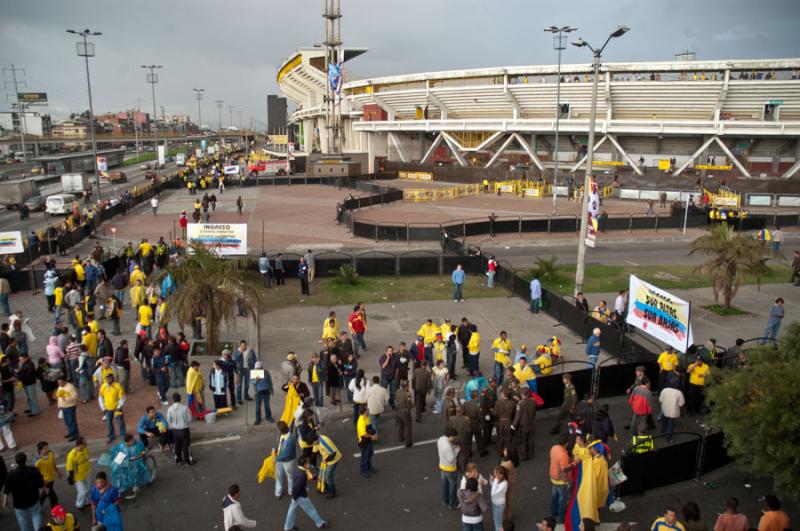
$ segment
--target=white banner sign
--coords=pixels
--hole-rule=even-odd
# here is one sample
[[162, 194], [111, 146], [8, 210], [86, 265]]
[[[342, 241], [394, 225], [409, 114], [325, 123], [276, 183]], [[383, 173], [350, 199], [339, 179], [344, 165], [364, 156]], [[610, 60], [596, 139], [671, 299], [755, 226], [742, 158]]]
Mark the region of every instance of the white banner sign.
[[182, 166], [185, 164], [186, 154], [181, 152], [176, 154], [176, 163], [178, 166]]
[[23, 252], [24, 248], [22, 240], [22, 235], [20, 231], [11, 231], [9, 232], [0, 232], [0, 254], [14, 254]]
[[681, 352], [686, 352], [688, 346], [693, 344], [693, 336], [690, 323], [691, 309], [691, 304], [651, 284], [639, 279], [634, 275], [630, 275], [629, 294], [630, 305], [626, 318], [627, 323], [641, 330]]
[[247, 254], [247, 224], [199, 224], [189, 223], [187, 227], [187, 239], [191, 242], [197, 241], [208, 249], [215, 251], [218, 255], [242, 255]]
[[160, 144], [157, 148], [158, 158], [158, 164], [160, 165], [165, 165], [166, 150], [165, 146]]
[[239, 165], [229, 165], [223, 167], [224, 171], [224, 174], [229, 175], [234, 174], [238, 174], [240, 170], [240, 169]]
[[202, 157], [203, 151], [200, 149], [195, 149], [195, 155], [198, 159]]
[[107, 159], [105, 156], [98, 156], [97, 159], [97, 163], [98, 171], [103, 172], [107, 172], [108, 168]]

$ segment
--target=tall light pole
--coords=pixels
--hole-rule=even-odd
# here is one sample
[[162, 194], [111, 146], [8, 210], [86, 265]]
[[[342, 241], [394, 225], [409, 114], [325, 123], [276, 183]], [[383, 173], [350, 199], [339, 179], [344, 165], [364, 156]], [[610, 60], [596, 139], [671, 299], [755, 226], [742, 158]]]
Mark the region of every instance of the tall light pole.
[[[158, 75], [154, 70], [162, 68], [162, 65], [141, 65], [142, 68], [150, 71], [146, 75], [146, 79], [147, 83], [151, 84], [152, 89], [153, 111], [153, 130], [154, 148], [156, 151], [156, 155], [158, 158], [157, 119], [157, 111], [155, 93], [155, 85], [159, 80]], [[159, 163], [157, 157], [156, 162], [156, 166], [158, 170]]]
[[552, 214], [555, 215], [557, 210], [557, 198], [556, 189], [558, 173], [559, 159], [559, 135], [561, 110], [560, 95], [561, 73], [561, 56], [562, 52], [566, 47], [566, 35], [578, 29], [568, 26], [559, 27], [552, 26], [543, 30], [553, 34], [553, 46], [557, 53], [558, 58], [557, 79], [555, 137], [554, 164], [553, 179], [553, 195]]
[[229, 123], [230, 121], [229, 127], [233, 128], [233, 115], [234, 107], [232, 106], [228, 106], [229, 116]]
[[80, 31], [66, 29], [67, 33], [78, 35], [83, 40], [76, 43], [77, 55], [85, 58], [85, 64], [89, 103], [89, 124], [91, 136], [93, 157], [94, 161], [95, 184], [98, 202], [100, 199], [100, 186], [99, 171], [97, 157], [97, 147], [95, 133], [95, 123], [93, 109], [90, 75], [88, 58], [95, 55], [94, 44], [87, 41], [87, 36], [101, 36], [102, 32], [93, 32], [88, 29]]
[[201, 107], [201, 102], [203, 98], [203, 94], [205, 90], [201, 88], [192, 88], [198, 103], [198, 130], [202, 135], [202, 128]]
[[[620, 37], [631, 29], [626, 26], [619, 26], [606, 40], [602, 47], [595, 49], [587, 42], [580, 38], [571, 44], [577, 47], [588, 47], [594, 55], [591, 109], [587, 146], [587, 156], [583, 192], [584, 203], [590, 199], [589, 191], [591, 184], [596, 116], [598, 82], [601, 54], [611, 39]], [[588, 215], [585, 207], [581, 206], [580, 212], [581, 216], [581, 222], [578, 243], [578, 251], [575, 282], [575, 294], [583, 290], [585, 268], [586, 240], [588, 225]]]
[[218, 130], [222, 132], [222, 110], [224, 102], [224, 100], [215, 100], [216, 106], [217, 104], [219, 119], [219, 123]]

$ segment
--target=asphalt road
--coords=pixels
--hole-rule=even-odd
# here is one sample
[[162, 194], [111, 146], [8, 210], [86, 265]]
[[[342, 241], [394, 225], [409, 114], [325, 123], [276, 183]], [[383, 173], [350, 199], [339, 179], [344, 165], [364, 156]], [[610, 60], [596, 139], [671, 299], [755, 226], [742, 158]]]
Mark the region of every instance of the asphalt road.
[[[21, 221], [18, 210], [10, 210], [3, 208], [0, 212], [0, 231], [20, 231], [25, 235], [31, 231], [44, 228], [47, 224], [43, 212], [32, 212], [27, 220]], [[123, 171], [128, 179], [126, 183], [111, 183], [101, 180], [100, 190], [102, 198], [118, 195], [126, 189], [132, 190], [136, 186], [141, 186], [145, 181], [144, 175], [148, 170], [139, 170], [139, 164], [134, 165], [115, 167], [110, 171]], [[41, 188], [41, 195], [45, 196], [61, 193], [61, 186], [58, 182]], [[173, 162], [160, 172], [174, 172], [177, 168]], [[62, 216], [53, 216], [51, 221], [56, 222], [64, 221]]]
[[[392, 412], [381, 418], [379, 429], [382, 438], [373, 462], [379, 472], [367, 480], [359, 476], [354, 431], [350, 417], [329, 420], [323, 429], [344, 454], [336, 470], [336, 481], [340, 496], [331, 501], [311, 492], [311, 499], [323, 517], [331, 522], [331, 528], [395, 531], [442, 529], [460, 529], [460, 512], [448, 510], [441, 505], [440, 481], [435, 440], [441, 433], [441, 417], [426, 414], [422, 423], [414, 425], [414, 440], [421, 444], [409, 449], [399, 446]], [[257, 529], [281, 530], [289, 503], [288, 499], [278, 500], [274, 497], [274, 483], [271, 479], [258, 486], [255, 475], [275, 439], [274, 424], [262, 425], [243, 437], [194, 447], [193, 453], [199, 464], [191, 468], [178, 467], [157, 450], [158, 478], [154, 485], [144, 488], [136, 499], [123, 501], [123, 516], [126, 530], [174, 530], [195, 529], [210, 530], [222, 528], [221, 502], [230, 483], [238, 483], [243, 490], [242, 503], [245, 514], [258, 522]], [[770, 489], [768, 481], [746, 479], [733, 465], [702, 478], [714, 484], [712, 489], [692, 481], [652, 491], [642, 496], [625, 498], [628, 509], [622, 515], [601, 511], [603, 523], [638, 522], [642, 528], [659, 515], [668, 504], [679, 507], [688, 500], [699, 501], [706, 521], [712, 525], [727, 496], [736, 495], [741, 501], [741, 510], [751, 518], [752, 527], [760, 506], [758, 499]], [[556, 438], [545, 434], [557, 411], [543, 411], [537, 415], [537, 453], [534, 460], [522, 463], [515, 488], [514, 517], [518, 530], [529, 530], [548, 513], [550, 492], [548, 477], [548, 451]], [[60, 498], [70, 510], [74, 507], [74, 490], [62, 479], [55, 485]], [[493, 447], [489, 456], [472, 458], [486, 476], [498, 462]], [[296, 523], [302, 529], [314, 529], [311, 521], [301, 512]], [[0, 511], [0, 528], [14, 516], [7, 511]], [[89, 529], [89, 513], [80, 514], [81, 525]], [[623, 398], [612, 406], [612, 410], [625, 407]], [[791, 515], [797, 517], [797, 507], [788, 506]], [[272, 399], [273, 413], [282, 407]], [[489, 520], [484, 529], [493, 529]], [[102, 469], [95, 464], [92, 473]], [[61, 435], [60, 427], [52, 436]]]

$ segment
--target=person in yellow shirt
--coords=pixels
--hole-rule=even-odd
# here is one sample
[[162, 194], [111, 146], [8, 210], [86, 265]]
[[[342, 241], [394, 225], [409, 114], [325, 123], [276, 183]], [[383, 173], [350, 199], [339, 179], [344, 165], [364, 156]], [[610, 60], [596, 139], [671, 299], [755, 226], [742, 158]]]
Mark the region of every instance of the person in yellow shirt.
[[204, 384], [202, 375], [199, 369], [200, 364], [197, 360], [192, 360], [186, 375], [186, 382], [187, 404], [193, 417], [203, 421], [204, 418], [204, 398], [203, 396]]
[[369, 478], [371, 473], [377, 472], [372, 465], [372, 458], [374, 453], [373, 440], [378, 438], [377, 432], [371, 421], [369, 414], [369, 408], [365, 405], [361, 405], [359, 409], [359, 416], [357, 422], [357, 440], [358, 444], [361, 449], [360, 468], [360, 473], [362, 477]]
[[467, 349], [468, 353], [467, 358], [467, 363], [468, 369], [472, 375], [476, 374], [479, 370], [480, 346], [480, 336], [477, 327], [473, 325], [473, 330], [468, 343]]
[[687, 412], [692, 415], [701, 411], [703, 403], [703, 394], [707, 379], [710, 373], [710, 367], [705, 362], [699, 354], [695, 361], [686, 368], [689, 375], [689, 381], [687, 401]]
[[440, 331], [445, 342], [450, 334], [455, 332], [451, 331], [452, 323], [450, 319], [444, 319], [444, 321], [440, 327]]
[[44, 483], [43, 493], [39, 496], [41, 501], [46, 497], [49, 501], [52, 508], [58, 505], [58, 497], [54, 489], [54, 483], [56, 479], [62, 477], [62, 473], [57, 469], [55, 458], [55, 454], [49, 448], [47, 441], [41, 441], [37, 443], [37, 457], [34, 465], [41, 475]]
[[501, 331], [500, 336], [493, 341], [492, 346], [492, 350], [494, 354], [494, 365], [493, 376], [498, 385], [502, 385], [505, 371], [511, 364], [510, 354], [512, 346], [509, 340], [508, 341], [506, 331]]
[[535, 372], [544, 376], [548, 375], [552, 373], [552, 363], [553, 365], [552, 357], [547, 346], [540, 346], [536, 348], [539, 355], [533, 362]]
[[131, 285], [136, 285], [140, 280], [143, 286], [146, 279], [146, 274], [142, 271], [138, 265], [136, 265], [130, 275], [130, 279], [129, 280]]
[[538, 392], [538, 385], [536, 379], [536, 375], [534, 371], [528, 363], [527, 358], [528, 357], [522, 356], [518, 363], [513, 366], [513, 372], [514, 376], [518, 381], [521, 387], [527, 385], [531, 392]]
[[659, 388], [664, 388], [670, 375], [674, 374], [674, 372], [678, 365], [678, 358], [671, 346], [668, 346], [666, 350], [660, 354], [657, 360], [660, 369], [659, 376]]
[[334, 472], [337, 464], [341, 459], [341, 453], [331, 439], [325, 435], [318, 434], [313, 443], [313, 452], [318, 453], [322, 459], [317, 487], [319, 492], [324, 492], [326, 498], [335, 498], [337, 495], [334, 479]]
[[87, 324], [87, 326], [95, 335], [100, 329], [99, 322], [95, 319], [91, 319]]
[[82, 344], [86, 346], [86, 349], [90, 357], [97, 357], [97, 335], [93, 332], [87, 326], [87, 329], [84, 329], [82, 339]]
[[78, 256], [76, 256], [72, 263], [72, 267], [74, 271], [75, 277], [77, 282], [81, 284], [81, 285], [85, 283], [86, 278], [85, 274], [85, 270]]
[[159, 327], [167, 328], [169, 321], [169, 314], [166, 301], [163, 297], [159, 297], [157, 301], [156, 308], [156, 315], [155, 319]]
[[148, 338], [152, 337], [151, 336], [151, 332], [153, 319], [153, 311], [151, 307], [147, 304], [141, 304], [138, 309], [138, 317], [140, 329], [145, 331]]
[[323, 325], [322, 338], [323, 342], [324, 342], [330, 339], [336, 340], [339, 336], [339, 325], [337, 317], [335, 311], [330, 311], [328, 318], [324, 320]]
[[446, 362], [445, 345], [441, 332], [437, 332], [435, 335], [435, 339], [432, 345], [432, 353], [434, 365], [438, 364], [439, 360]]
[[153, 248], [152, 244], [150, 244], [146, 238], [143, 238], [137, 250], [140, 254], [142, 258], [148, 258]]
[[427, 319], [425, 323], [423, 323], [417, 333], [417, 336], [423, 336], [425, 345], [432, 345], [435, 341], [437, 332], [440, 332], [440, 328], [434, 323], [432, 319]]
[[98, 397], [98, 401], [103, 413], [108, 427], [107, 442], [110, 443], [116, 438], [114, 427], [114, 419], [117, 419], [120, 435], [124, 437], [126, 433], [123, 411], [123, 407], [126, 399], [124, 391], [120, 384], [116, 382], [113, 374], [108, 374], [105, 382], [100, 389]]
[[75, 442], [75, 447], [68, 453], [66, 461], [66, 470], [71, 483], [75, 486], [77, 493], [75, 505], [80, 510], [89, 505], [89, 492], [91, 487], [89, 478], [91, 466], [89, 459], [89, 454], [84, 437], [78, 437]]
[[143, 281], [139, 279], [134, 283], [132, 283], [132, 287], [130, 289], [130, 295], [132, 307], [134, 310], [138, 310], [138, 308], [146, 303], [145, 290], [143, 285]]

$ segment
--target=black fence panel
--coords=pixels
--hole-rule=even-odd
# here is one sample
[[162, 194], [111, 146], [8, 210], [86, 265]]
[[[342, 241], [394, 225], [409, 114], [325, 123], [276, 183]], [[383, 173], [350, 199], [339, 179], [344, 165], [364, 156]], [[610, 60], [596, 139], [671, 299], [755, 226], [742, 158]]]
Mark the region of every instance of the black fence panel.
[[496, 220], [494, 223], [494, 232], [507, 234], [508, 233], [519, 233], [520, 223], [519, 219], [514, 219], [512, 220]]
[[745, 231], [750, 231], [761, 230], [767, 226], [767, 220], [766, 216], [750, 216], [740, 220], [738, 227], [738, 230]]
[[355, 221], [353, 223], [353, 235], [356, 236], [366, 238], [374, 238], [375, 234], [375, 229], [373, 224], [363, 222]]
[[378, 234], [377, 238], [380, 240], [393, 241], [407, 241], [407, 230], [406, 226], [386, 225], [378, 225]]
[[624, 395], [635, 380], [636, 367], [641, 365], [645, 367], [646, 374], [651, 382], [657, 382], [659, 370], [658, 366], [654, 359], [649, 362], [617, 364], [611, 362], [601, 363], [598, 369], [598, 398], [603, 398]]
[[31, 283], [31, 279], [28, 271], [14, 270], [16, 271], [8, 271], [0, 273], [0, 277], [8, 279], [12, 292], [27, 291], [34, 289], [34, 287]]
[[547, 232], [548, 228], [548, 221], [545, 217], [545, 219], [522, 219], [522, 232], [530, 233], [531, 232]]
[[572, 217], [570, 218], [551, 218], [550, 229], [551, 232], [577, 232], [578, 222], [577, 218]]
[[406, 255], [401, 257], [399, 270], [401, 275], [438, 275], [439, 271], [439, 257], [434, 255]]
[[724, 435], [721, 431], [709, 434], [705, 437], [705, 441], [701, 466], [700, 471], [701, 475], [706, 474], [724, 466], [734, 461], [728, 454], [724, 444]]
[[794, 214], [779, 214], [775, 216], [775, 224], [782, 227], [796, 226], [800, 225], [800, 215]]
[[309, 184], [316, 185], [322, 184], [321, 179], [320, 177], [306, 177], [305, 180], [305, 184]]
[[591, 329], [589, 323], [589, 315], [581, 309], [577, 308], [570, 299], [561, 298], [559, 304], [560, 314], [559, 312], [560, 322], [579, 337], [585, 340], [588, 336]]
[[289, 178], [285, 177], [277, 177], [273, 179], [273, 184], [278, 185], [290, 185], [291, 183]]
[[655, 227], [656, 220], [655, 216], [648, 216], [644, 217], [631, 217], [631, 225], [633, 229], [654, 229]]
[[[413, 241], [439, 241], [442, 235], [440, 227], [438, 225], [434, 226], [415, 226], [411, 225], [409, 228], [409, 239]], [[452, 233], [451, 236], [455, 236]]]
[[451, 235], [460, 237], [464, 236], [464, 222], [448, 222], [441, 225], [441, 228], [448, 231]]
[[326, 276], [336, 276], [338, 273], [341, 266], [352, 266], [352, 257], [349, 255], [337, 253], [321, 253], [315, 256], [315, 276], [325, 277]]
[[696, 477], [697, 456], [702, 440], [698, 437], [690, 441], [664, 446], [659, 445], [660, 440], [656, 440], [657, 451], [641, 453], [631, 453], [622, 457], [622, 469], [628, 480], [620, 485], [619, 496], [639, 494], [647, 490], [693, 479]]
[[[368, 256], [358, 256], [356, 259], [356, 269], [360, 275], [369, 276], [396, 276], [397, 270], [397, 258], [393, 256], [383, 256], [377, 254]], [[401, 262], [404, 258], [400, 258]]]
[[563, 401], [563, 393], [564, 387], [562, 379], [562, 373], [570, 373], [578, 395], [580, 397], [591, 390], [592, 373], [592, 369], [588, 368], [581, 368], [586, 365], [572, 362], [560, 363], [553, 366], [553, 374], [546, 376], [538, 377], [537, 382], [538, 394], [543, 398], [544, 402], [542, 409], [555, 408], [560, 407]]
[[599, 228], [601, 231], [618, 230], [628, 230], [631, 224], [630, 217], [609, 217], [601, 220], [600, 219]]
[[486, 234], [490, 233], [490, 224], [488, 220], [486, 221], [468, 221], [466, 225], [466, 236], [470, 236]]
[[465, 282], [465, 290], [469, 290], [470, 284], [474, 286], [477, 281], [484, 280], [468, 276], [475, 274], [484, 274], [482, 260], [480, 256], [459, 256], [445, 255], [443, 258], [443, 274], [450, 276], [459, 263], [468, 275]]
[[667, 216], [658, 218], [658, 225], [659, 229], [677, 228], [681, 228], [683, 225], [683, 216], [679, 216]]
[[707, 225], [707, 217], [705, 213], [699, 212], [690, 212], [687, 219], [687, 227], [699, 227]]

